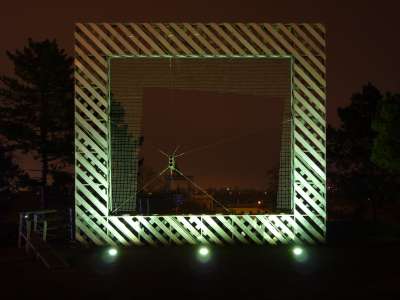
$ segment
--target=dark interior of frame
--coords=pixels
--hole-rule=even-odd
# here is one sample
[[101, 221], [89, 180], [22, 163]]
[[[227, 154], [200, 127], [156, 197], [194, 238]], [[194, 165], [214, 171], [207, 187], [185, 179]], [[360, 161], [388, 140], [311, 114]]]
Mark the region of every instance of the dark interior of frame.
[[117, 215], [126, 214], [152, 215], [157, 214], [262, 214], [291, 209], [291, 118], [290, 105], [291, 91], [290, 60], [282, 58], [168, 58], [111, 58], [110, 63], [110, 114], [112, 199], [111, 214]]

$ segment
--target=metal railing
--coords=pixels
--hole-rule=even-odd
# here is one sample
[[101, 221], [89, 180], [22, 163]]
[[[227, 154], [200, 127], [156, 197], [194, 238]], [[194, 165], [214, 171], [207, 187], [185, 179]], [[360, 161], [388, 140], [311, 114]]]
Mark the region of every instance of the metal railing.
[[47, 268], [60, 267], [64, 268], [69, 266], [61, 257], [57, 255], [52, 247], [47, 243], [49, 232], [49, 220], [59, 215], [58, 210], [43, 210], [39, 211], [20, 212], [19, 217], [18, 248], [24, 247], [27, 254], [32, 252], [36, 258], [38, 258]]

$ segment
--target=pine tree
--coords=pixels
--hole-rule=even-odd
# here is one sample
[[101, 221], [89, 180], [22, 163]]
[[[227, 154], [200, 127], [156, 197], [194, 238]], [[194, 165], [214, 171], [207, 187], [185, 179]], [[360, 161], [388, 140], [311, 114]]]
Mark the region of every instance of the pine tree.
[[6, 153], [6, 148], [0, 144], [0, 199], [3, 205], [4, 200], [8, 199], [18, 190], [19, 186], [23, 185], [27, 181], [27, 177], [24, 173], [18, 166], [13, 159], [10, 153]]
[[0, 133], [6, 137], [12, 149], [31, 153], [41, 162], [41, 183], [44, 201], [41, 206], [46, 207], [46, 191], [48, 184], [49, 171], [56, 168], [61, 163], [72, 162], [73, 153], [73, 60], [63, 50], [59, 48], [55, 40], [47, 40], [36, 42], [29, 38], [27, 46], [14, 52], [7, 52], [8, 57], [14, 65], [14, 77], [4, 76], [0, 77], [0, 106], [2, 123]]
[[329, 182], [333, 184], [346, 198], [357, 202], [360, 207], [363, 207], [372, 205], [374, 216], [376, 219], [377, 208], [381, 206], [384, 201], [388, 200], [393, 194], [393, 188], [395, 185], [395, 179], [385, 170], [371, 160], [374, 142], [376, 135], [372, 125], [379, 110], [383, 97], [379, 90], [371, 84], [367, 84], [362, 88], [361, 92], [355, 93], [351, 98], [350, 104], [346, 107], [337, 109], [341, 124], [339, 128], [328, 127], [327, 153], [328, 163], [328, 174]]
[[385, 96], [372, 123], [372, 127], [376, 134], [374, 141], [371, 157], [372, 161], [382, 168], [396, 175], [400, 175], [400, 94], [395, 95], [388, 93]]

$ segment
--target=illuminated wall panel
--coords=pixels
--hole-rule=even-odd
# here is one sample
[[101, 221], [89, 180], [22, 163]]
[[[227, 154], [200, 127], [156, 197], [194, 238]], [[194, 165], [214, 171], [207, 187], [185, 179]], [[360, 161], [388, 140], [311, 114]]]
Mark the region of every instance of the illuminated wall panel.
[[[83, 243], [135, 245], [143, 245], [196, 243], [241, 243], [274, 244], [296, 242], [314, 243], [325, 239], [326, 204], [325, 109], [326, 92], [325, 69], [325, 29], [321, 24], [213, 23], [202, 24], [176, 23], [134, 23], [100, 24], [76, 24], [75, 39], [75, 142], [76, 164], [76, 238]], [[192, 215], [170, 216], [140, 216], [113, 212], [112, 199], [117, 191], [113, 191], [113, 174], [125, 171], [112, 166], [112, 148], [118, 147], [112, 144], [111, 134], [116, 134], [111, 121], [113, 109], [110, 105], [110, 61], [117, 57], [169, 57], [180, 58], [184, 57], [210, 59], [218, 57], [275, 58], [290, 58], [292, 65], [292, 77], [291, 104], [286, 110], [289, 121], [281, 140], [290, 142], [282, 146], [281, 164], [288, 163], [289, 174], [283, 172], [279, 177], [290, 178], [287, 187], [279, 191], [282, 209], [291, 208], [287, 214], [271, 215]], [[140, 141], [133, 139], [131, 147], [135, 147]], [[134, 210], [134, 203], [124, 210]], [[124, 152], [129, 145], [124, 145], [120, 151]], [[126, 193], [134, 195], [133, 189]], [[286, 159], [289, 152], [291, 160]]]

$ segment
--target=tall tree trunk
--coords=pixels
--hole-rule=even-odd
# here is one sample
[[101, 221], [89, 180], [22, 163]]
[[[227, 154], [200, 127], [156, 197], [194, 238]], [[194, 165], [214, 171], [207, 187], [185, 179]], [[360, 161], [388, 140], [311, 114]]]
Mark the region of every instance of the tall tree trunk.
[[41, 99], [40, 124], [40, 133], [41, 145], [40, 149], [41, 155], [41, 205], [42, 208], [47, 208], [47, 181], [49, 165], [48, 156], [48, 146], [47, 148], [48, 140], [47, 142], [48, 136], [48, 124], [47, 119], [48, 103], [46, 97], [42, 95]]
[[41, 169], [41, 207], [43, 208], [47, 208], [47, 187], [48, 167], [48, 157], [46, 147], [46, 143], [42, 146], [41, 161], [42, 166]]
[[378, 201], [374, 196], [372, 199], [373, 218], [373, 222], [376, 224], [377, 223], [378, 215], [378, 205], [377, 201]]

